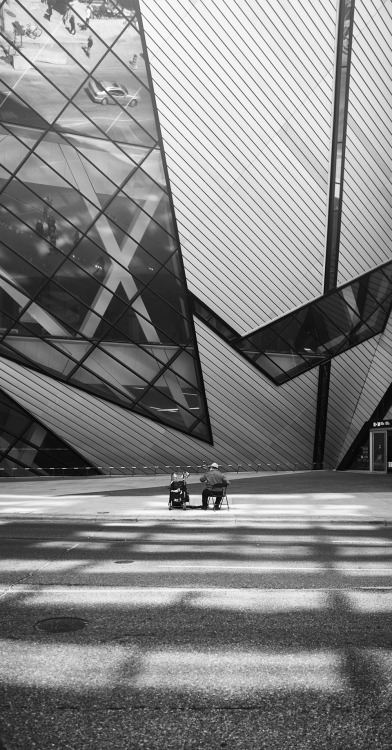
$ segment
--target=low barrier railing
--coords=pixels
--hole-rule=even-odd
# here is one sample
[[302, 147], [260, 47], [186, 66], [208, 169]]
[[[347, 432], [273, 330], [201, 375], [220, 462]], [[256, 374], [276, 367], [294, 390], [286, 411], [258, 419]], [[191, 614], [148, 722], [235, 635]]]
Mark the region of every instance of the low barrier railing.
[[[35, 467], [15, 467], [10, 469], [0, 468], [0, 479], [41, 478], [61, 478], [84, 477], [97, 478], [110, 476], [124, 477], [169, 475], [174, 472], [178, 473], [187, 472], [195, 475], [205, 472], [205, 467], [201, 465], [180, 465], [171, 464], [167, 465], [121, 465], [117, 466], [111, 465], [101, 465], [94, 467], [89, 466], [83, 467], [47, 467], [43, 468]], [[291, 471], [289, 472], [304, 471], [310, 471], [315, 469], [315, 464], [282, 462], [253, 462], [245, 464], [219, 464], [219, 469], [225, 473], [254, 473]], [[324, 466], [327, 471], [333, 467]]]

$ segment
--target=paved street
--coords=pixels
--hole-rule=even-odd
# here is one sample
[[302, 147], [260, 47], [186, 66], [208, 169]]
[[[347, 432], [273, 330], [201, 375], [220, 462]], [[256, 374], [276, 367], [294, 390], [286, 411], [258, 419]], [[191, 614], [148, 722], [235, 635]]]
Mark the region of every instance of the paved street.
[[329, 748], [390, 749], [392, 682], [392, 525], [390, 477], [330, 472], [231, 476], [229, 510], [201, 512], [198, 477], [190, 477], [191, 510], [168, 512], [165, 477], [108, 477], [72, 480], [2, 481], [0, 485], [0, 621], [1, 639], [0, 748], [8, 750], [49, 750], [191, 748], [264, 748], [270, 750]]

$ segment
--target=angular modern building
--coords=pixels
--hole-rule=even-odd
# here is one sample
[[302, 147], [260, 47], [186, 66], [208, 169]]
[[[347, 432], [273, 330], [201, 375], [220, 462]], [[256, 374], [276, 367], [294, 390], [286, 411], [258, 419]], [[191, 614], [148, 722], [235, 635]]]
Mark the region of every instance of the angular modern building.
[[392, 469], [392, 201], [391, 176], [392, 0], [335, 0], [309, 3], [302, 0], [209, 0], [103, 0], [54, 2], [52, 11], [39, 0], [0, 2], [1, 55], [0, 68], [0, 475], [166, 472], [177, 466], [195, 469], [211, 458], [228, 470], [352, 468], [381, 471]]

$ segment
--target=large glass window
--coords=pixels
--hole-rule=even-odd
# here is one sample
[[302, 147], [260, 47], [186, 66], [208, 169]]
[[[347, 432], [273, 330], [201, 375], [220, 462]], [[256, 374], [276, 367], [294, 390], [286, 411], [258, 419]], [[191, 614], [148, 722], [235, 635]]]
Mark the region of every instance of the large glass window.
[[18, 405], [4, 392], [0, 391], [0, 423], [1, 427], [0, 436], [0, 477], [9, 476], [47, 475], [56, 476], [73, 475], [77, 473], [91, 475], [100, 473], [97, 469], [92, 466], [81, 456], [36, 420]]
[[243, 337], [239, 336], [204, 305], [202, 301], [193, 297], [193, 304], [195, 314], [277, 384], [283, 383], [376, 335], [384, 329], [392, 307], [392, 263], [389, 262], [357, 279], [285, 316]]
[[[11, 53], [3, 62], [4, 88], [0, 105], [0, 160], [3, 167], [0, 173], [0, 354], [42, 370], [62, 380], [208, 441], [211, 436], [192, 316], [167, 180], [162, 144], [158, 140], [158, 128], [138, 3], [131, 0], [83, 4], [54, 3], [50, 15], [47, 4], [10, 0], [2, 14], [2, 43]], [[93, 11], [85, 18], [86, 7]]]

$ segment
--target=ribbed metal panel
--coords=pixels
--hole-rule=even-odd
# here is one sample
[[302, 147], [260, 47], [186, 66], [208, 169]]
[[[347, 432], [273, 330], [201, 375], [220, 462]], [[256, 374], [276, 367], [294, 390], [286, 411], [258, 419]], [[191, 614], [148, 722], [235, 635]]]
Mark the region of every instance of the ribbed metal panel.
[[125, 411], [120, 408], [34, 372], [30, 372], [14, 363], [2, 361], [0, 386], [20, 403], [96, 465], [110, 466], [199, 465], [203, 460], [213, 458], [223, 464], [246, 464], [250, 462], [275, 465], [279, 462], [284, 469], [296, 463], [309, 466], [312, 454], [316, 380], [315, 372], [311, 372], [280, 388], [273, 385], [203, 326], [197, 323], [197, 332], [215, 443], [212, 447]]
[[368, 420], [391, 383], [392, 343], [392, 317], [383, 334], [351, 350], [332, 362], [325, 459], [327, 464], [334, 467], [343, 458], [364, 423]]
[[346, 152], [346, 164], [341, 231], [340, 262], [338, 284], [345, 282], [375, 265], [391, 258], [392, 221], [392, 188], [391, 184], [392, 166], [391, 148], [392, 130], [392, 4], [374, 0], [356, 0], [355, 8]]
[[329, 161], [336, 2], [305, 4], [295, 1], [204, 2], [143, 0], [141, 5], [178, 224], [189, 286], [199, 297], [207, 296], [212, 307], [221, 311], [227, 321], [243, 333], [321, 293]]

